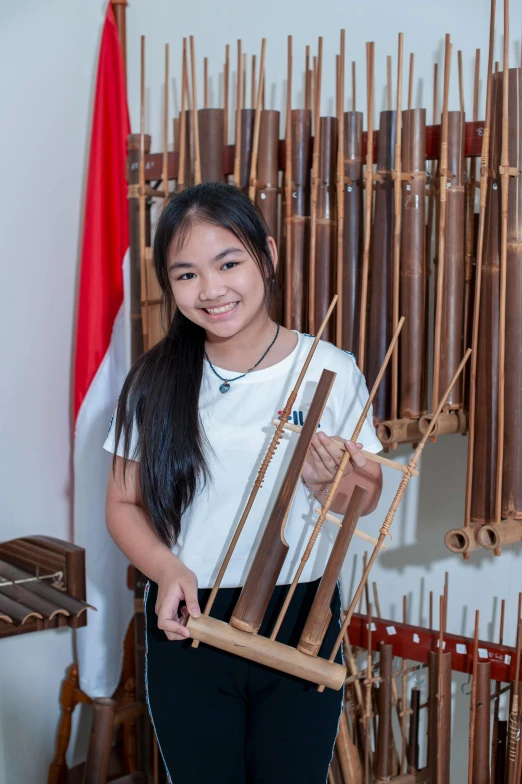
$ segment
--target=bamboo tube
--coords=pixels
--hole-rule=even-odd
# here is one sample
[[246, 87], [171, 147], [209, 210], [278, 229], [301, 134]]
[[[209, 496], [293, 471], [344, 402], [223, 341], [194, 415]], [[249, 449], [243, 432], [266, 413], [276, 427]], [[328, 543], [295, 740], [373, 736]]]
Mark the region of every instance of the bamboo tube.
[[345, 167], [344, 134], [344, 112], [345, 88], [344, 84], [345, 62], [345, 31], [343, 28], [340, 33], [340, 53], [339, 58], [337, 103], [338, 131], [337, 176], [337, 268], [336, 281], [338, 300], [338, 305], [336, 315], [336, 346], [342, 349], [343, 323], [345, 317], [343, 297], [343, 262], [344, 200], [344, 171]]
[[392, 57], [388, 55], [387, 58], [387, 110], [390, 111], [392, 110]]
[[[438, 165], [435, 161], [431, 161], [430, 166], [430, 185], [428, 193], [428, 213], [427, 222], [426, 245], [427, 275], [431, 275], [431, 262], [434, 257], [433, 246], [433, 238], [436, 213], [437, 172], [438, 170]], [[437, 62], [434, 66], [433, 95], [433, 124], [436, 124], [438, 119], [438, 65]], [[424, 387], [427, 388], [426, 379], [426, 367], [423, 374], [424, 380]], [[428, 331], [426, 328], [426, 340], [428, 336]], [[428, 313], [426, 316], [426, 322], [428, 322]]]
[[265, 63], [266, 43], [266, 39], [263, 37], [261, 49], [260, 72], [259, 77], [254, 130], [249, 189], [249, 198], [255, 202], [258, 154], [259, 148], [259, 140], [261, 113], [261, 105], [263, 93]]
[[[493, 727], [491, 743], [491, 780], [492, 784], [496, 784], [497, 779], [496, 774], [499, 760], [498, 759], [499, 720], [499, 713], [500, 707], [499, 702], [501, 686], [500, 682], [496, 680], [494, 695], [495, 700], [493, 718]], [[503, 644], [505, 612], [505, 600], [501, 600], [499, 638], [499, 645]], [[504, 781], [503, 775], [501, 780]]]
[[478, 656], [479, 617], [479, 611], [476, 609], [475, 618], [474, 641], [473, 646], [472, 679], [472, 686], [470, 698], [470, 713], [469, 736], [468, 773], [468, 784], [473, 784], [474, 778], [475, 744], [475, 734], [477, 703], [477, 678]]
[[337, 752], [344, 782], [351, 782], [354, 784], [362, 784], [362, 768], [358, 752], [350, 736], [346, 714], [344, 709], [341, 714], [337, 739]]
[[208, 78], [208, 57], [204, 57], [204, 104], [203, 108], [209, 108], [209, 101]]
[[242, 53], [242, 41], [239, 39], [237, 43], [237, 75], [236, 98], [236, 132], [235, 147], [234, 170], [234, 183], [237, 187], [241, 187], [241, 174], [240, 170], [241, 158], [241, 113], [242, 105], [241, 98], [242, 66], [243, 62]]
[[419, 420], [403, 418], [392, 421], [385, 421], [378, 424], [376, 429], [377, 435], [383, 446], [391, 447], [393, 444], [404, 443], [418, 443], [422, 436], [419, 426]]
[[460, 106], [460, 110], [463, 114], [465, 111], [464, 93], [463, 74], [462, 51], [458, 50], [457, 54], [458, 64], [459, 91]]
[[411, 111], [413, 107], [413, 97], [414, 75], [414, 53], [410, 53], [409, 79], [408, 100], [408, 111]]
[[252, 62], [251, 85], [251, 108], [255, 106], [256, 84], [256, 57], [255, 53], [252, 57]]
[[314, 135], [312, 165], [311, 223], [310, 234], [309, 286], [309, 330], [313, 334], [315, 330], [315, 286], [317, 226], [317, 208], [319, 181], [320, 131], [321, 126], [320, 119], [323, 39], [319, 36], [317, 66], [314, 81]]
[[224, 82], [223, 80], [224, 90], [224, 141], [226, 147], [228, 144], [228, 139], [229, 103], [229, 89], [230, 67], [230, 45], [227, 43], [225, 51]]
[[477, 538], [481, 546], [488, 550], [497, 551], [503, 546], [513, 544], [522, 541], [522, 521], [518, 520], [506, 520], [498, 524], [494, 523], [481, 526], [477, 534]]
[[452, 552], [458, 554], [464, 554], [471, 550], [479, 549], [481, 546], [477, 540], [477, 527], [463, 527], [451, 529], [445, 533], [444, 540], [446, 547]]
[[141, 36], [140, 61], [140, 143], [139, 166], [139, 233], [140, 255], [140, 281], [143, 342], [144, 351], [149, 350], [149, 333], [148, 288], [147, 284], [148, 278], [146, 264], [146, 191], [145, 168], [145, 36]]
[[511, 706], [509, 718], [508, 734], [509, 738], [508, 745], [507, 774], [507, 784], [519, 784], [516, 781], [516, 771], [520, 742], [519, 689], [520, 664], [522, 633], [522, 622], [519, 617], [517, 625], [516, 659], [515, 678], [512, 684], [512, 689]]
[[445, 47], [444, 88], [443, 112], [441, 134], [440, 173], [440, 208], [439, 231], [438, 264], [436, 292], [436, 304], [434, 350], [433, 371], [432, 411], [435, 407], [439, 392], [440, 355], [441, 351], [442, 325], [443, 288], [444, 276], [444, 250], [447, 194], [448, 168], [448, 100], [451, 58], [451, 46], [449, 33], [447, 33]]
[[186, 137], [187, 125], [186, 102], [186, 98], [188, 91], [187, 76], [187, 40], [183, 37], [182, 72], [182, 89], [181, 102], [180, 125], [179, 160], [178, 169], [177, 192], [183, 190], [185, 184], [186, 166]]
[[168, 99], [169, 91], [169, 45], [165, 44], [165, 73], [164, 96], [164, 116], [163, 139], [162, 179], [162, 184], [164, 199], [167, 200], [168, 196], [168, 120], [168, 107], [169, 103]]
[[245, 52], [243, 55], [243, 65], [242, 72], [243, 70], [242, 89], [242, 103], [244, 107], [246, 107], [247, 101], [247, 55]]
[[473, 784], [490, 784], [489, 761], [490, 715], [490, 698], [491, 664], [487, 660], [477, 663], [477, 681], [476, 704], [475, 737], [473, 772]]
[[287, 328], [293, 328], [292, 319], [292, 300], [293, 288], [292, 283], [295, 273], [292, 262], [292, 193], [293, 189], [292, 166], [292, 133], [291, 110], [292, 82], [292, 36], [288, 36], [287, 90], [286, 113], [286, 131], [285, 148], [286, 152], [285, 177], [285, 275], [285, 293], [284, 322]]
[[[407, 709], [406, 700], [407, 678], [406, 674], [407, 666], [406, 658], [403, 655], [402, 662], [401, 685], [400, 720], [402, 739], [402, 745], [401, 760], [399, 772], [403, 772], [407, 762], [407, 745], [406, 716]], [[407, 596], [403, 596], [403, 623], [407, 625]]]
[[469, 409], [469, 427], [464, 524], [467, 528], [471, 526], [472, 489], [473, 483], [475, 452], [475, 436], [478, 350], [479, 336], [479, 320], [481, 309], [481, 292], [487, 197], [489, 177], [490, 136], [492, 107], [492, 73], [494, 42], [496, 0], [491, 0], [490, 19], [490, 30], [486, 95], [486, 107], [481, 158], [480, 175], [480, 204], [478, 234], [474, 300], [473, 310], [472, 349], [472, 356], [469, 374], [470, 378]]
[[[496, 491], [495, 512], [496, 522], [500, 522], [502, 515], [502, 479], [504, 452], [505, 373], [506, 311], [506, 283], [509, 179], [510, 174], [509, 165], [509, 0], [504, 0], [504, 32], [502, 118], [502, 142], [500, 174], [501, 178], [501, 244], [500, 267], [500, 295], [498, 361], [498, 377], [499, 381], [498, 394], [498, 445], [496, 475]], [[500, 547], [494, 550], [494, 555], [500, 555]]]
[[[461, 409], [453, 412], [442, 414], [439, 418], [433, 432], [434, 436], [449, 434], [455, 434], [459, 433], [463, 435], [467, 432], [467, 416], [465, 411]], [[432, 418], [432, 415], [425, 415], [419, 419], [419, 428], [421, 433], [425, 432]]]
[[419, 740], [418, 736], [419, 730], [420, 700], [420, 690], [413, 688], [411, 691], [410, 706], [411, 713], [410, 718], [408, 744], [408, 773], [414, 773], [418, 770], [419, 764]]
[[308, 274], [310, 227], [310, 181], [311, 133], [311, 111], [304, 109], [292, 110], [292, 193], [291, 204], [292, 216], [289, 228], [292, 234], [291, 245], [293, 274], [287, 285], [291, 287], [291, 328], [303, 332], [307, 332], [308, 312]]
[[449, 784], [449, 773], [451, 730], [451, 653], [442, 653], [438, 651], [429, 653], [429, 667], [430, 671], [429, 690], [428, 725], [428, 759], [429, 781], [435, 784]]
[[386, 781], [390, 779], [392, 774], [392, 750], [393, 742], [392, 719], [392, 675], [393, 645], [380, 642], [380, 676], [381, 680], [379, 688], [379, 717], [378, 740], [376, 763], [376, 776], [378, 781]]
[[[318, 331], [296, 383], [286, 403], [281, 416], [280, 424], [277, 428], [260, 467], [246, 505], [226, 553], [202, 615], [209, 615], [227, 567], [258, 491], [261, 486], [270, 462], [278, 446], [283, 434], [283, 423], [288, 418], [317, 346], [327, 322], [331, 315], [336, 304], [336, 297], [334, 297], [325, 318]], [[198, 647], [195, 639], [191, 647]]]
[[[321, 512], [310, 537], [291, 585], [288, 591], [270, 638], [275, 640], [302, 573], [311, 553], [336, 493], [345, 471], [351, 459], [350, 453], [346, 450], [340, 462], [333, 479], [327, 499], [321, 508]], [[356, 443], [366, 419], [382, 377], [395, 348], [404, 321], [403, 317], [398, 326], [387, 353], [379, 374], [360, 415], [350, 441]]]
[[355, 112], [356, 110], [356, 62], [352, 60], [352, 111]]
[[[329, 660], [333, 662], [343, 638], [344, 633], [349, 624], [354, 611], [365, 586], [370, 572], [378, 554], [380, 547], [389, 533], [395, 514], [409, 481], [409, 474], [403, 478], [380, 530], [378, 542], [373, 551], [362, 578], [352, 600], [335, 643]], [[431, 430], [438, 415], [441, 412], [452, 386], [457, 380], [472, 350], [468, 349], [461, 362], [450, 384], [438, 404], [434, 419], [426, 433], [417, 447], [409, 463], [410, 468], [415, 468], [426, 443], [431, 434]], [[324, 690], [319, 686], [320, 691]]]
[[367, 81], [368, 103], [367, 115], [368, 119], [367, 152], [365, 173], [366, 189], [365, 220], [363, 259], [361, 281], [361, 303], [359, 337], [358, 364], [360, 369], [364, 374], [365, 360], [366, 328], [366, 315], [368, 295], [369, 262], [371, 235], [373, 188], [373, 117], [374, 43], [367, 43]]
[[368, 784], [369, 780], [370, 754], [371, 745], [370, 738], [371, 698], [372, 682], [372, 648], [371, 644], [372, 636], [372, 607], [370, 602], [367, 609], [367, 640], [368, 644], [367, 651], [367, 672], [365, 684], [365, 701], [364, 724], [364, 768], [365, 784]]
[[305, 51], [305, 108], [308, 112], [312, 110], [312, 83], [310, 65], [310, 47], [311, 46], [307, 45]]
[[191, 73], [192, 99], [192, 133], [194, 157], [194, 182], [196, 185], [201, 183], [201, 163], [199, 139], [199, 129], [197, 95], [196, 70], [196, 64], [194, 36], [190, 36]]

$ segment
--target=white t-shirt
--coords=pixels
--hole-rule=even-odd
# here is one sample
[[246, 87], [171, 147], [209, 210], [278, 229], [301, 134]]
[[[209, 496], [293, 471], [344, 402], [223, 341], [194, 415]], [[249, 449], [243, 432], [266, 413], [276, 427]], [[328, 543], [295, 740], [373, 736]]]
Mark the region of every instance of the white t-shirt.
[[[229, 392], [219, 392], [220, 381], [205, 360], [199, 400], [199, 408], [202, 424], [212, 449], [205, 452], [211, 478], [197, 493], [191, 506], [182, 517], [181, 533], [173, 551], [197, 576], [200, 589], [212, 586], [248, 498], [259, 468], [275, 430], [272, 422], [284, 406], [297, 380], [313, 341], [310, 336], [298, 333], [298, 343], [290, 355], [275, 365], [252, 373], [231, 383]], [[324, 341], [320, 340], [299, 392], [289, 421], [302, 426], [323, 368], [337, 374], [318, 427], [328, 435], [339, 435], [349, 441], [368, 396], [364, 378], [357, 366], [353, 356]], [[222, 588], [243, 586], [259, 541], [266, 524], [299, 435], [285, 430], [284, 435], [271, 461], [223, 579]], [[314, 510], [318, 504], [300, 481], [287, 519], [284, 536], [290, 547], [277, 584], [291, 583], [317, 518]], [[299, 582], [309, 582], [322, 577], [338, 528], [326, 520]], [[358, 440], [368, 452], [378, 453], [382, 448], [372, 424], [371, 408]], [[112, 426], [103, 448], [114, 453], [114, 430]], [[216, 367], [217, 372], [225, 379], [238, 374]], [[117, 453], [123, 456], [123, 436], [119, 443]]]

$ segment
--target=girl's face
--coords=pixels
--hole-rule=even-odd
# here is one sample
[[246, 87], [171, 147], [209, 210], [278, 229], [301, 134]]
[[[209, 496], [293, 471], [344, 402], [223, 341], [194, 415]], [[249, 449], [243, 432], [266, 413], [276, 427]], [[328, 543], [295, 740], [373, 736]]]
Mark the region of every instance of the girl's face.
[[[168, 253], [167, 265], [170, 284], [176, 305], [186, 317], [217, 337], [228, 338], [241, 331], [260, 315], [266, 315], [264, 300], [265, 289], [261, 273], [256, 263], [238, 239], [227, 229], [209, 224], [196, 222], [191, 226], [184, 245], [179, 249], [173, 241]], [[268, 238], [275, 268], [277, 256], [274, 240]]]

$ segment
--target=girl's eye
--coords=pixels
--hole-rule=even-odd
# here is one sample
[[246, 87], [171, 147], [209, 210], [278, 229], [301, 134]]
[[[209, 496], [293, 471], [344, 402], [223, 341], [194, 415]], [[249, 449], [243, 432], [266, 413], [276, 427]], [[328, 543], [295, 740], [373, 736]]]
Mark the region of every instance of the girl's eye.
[[195, 274], [193, 273], [186, 273], [184, 274], [177, 279], [180, 280], [189, 280], [190, 278], [186, 276], [192, 276]]
[[230, 269], [236, 266], [238, 262], [230, 261], [231, 262], [227, 262], [223, 265], [223, 269]]

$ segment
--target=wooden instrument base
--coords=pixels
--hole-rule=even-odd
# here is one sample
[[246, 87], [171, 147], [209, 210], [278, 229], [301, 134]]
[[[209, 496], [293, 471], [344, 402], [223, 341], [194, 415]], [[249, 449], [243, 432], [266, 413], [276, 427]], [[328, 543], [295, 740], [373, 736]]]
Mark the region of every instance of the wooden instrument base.
[[194, 639], [234, 654], [246, 659], [271, 667], [277, 670], [338, 691], [343, 687], [347, 673], [345, 666], [320, 658], [312, 657], [284, 644], [264, 637], [243, 632], [224, 622], [208, 616], [201, 616], [197, 619], [190, 617], [187, 626], [190, 636]]

